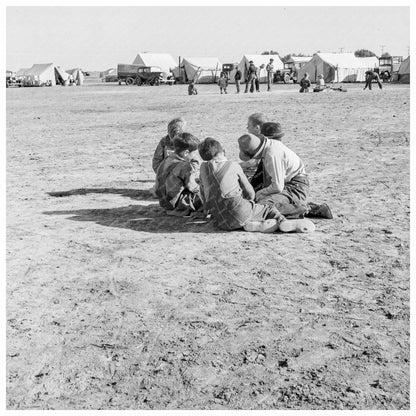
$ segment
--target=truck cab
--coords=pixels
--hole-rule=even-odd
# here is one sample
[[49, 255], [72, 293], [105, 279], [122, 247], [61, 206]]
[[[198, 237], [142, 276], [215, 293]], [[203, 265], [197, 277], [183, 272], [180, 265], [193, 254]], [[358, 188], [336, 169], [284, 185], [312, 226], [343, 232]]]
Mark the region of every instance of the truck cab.
[[381, 79], [385, 82], [394, 81], [397, 77], [398, 71], [401, 64], [403, 60], [403, 56], [384, 56], [379, 58], [379, 66], [378, 71]]

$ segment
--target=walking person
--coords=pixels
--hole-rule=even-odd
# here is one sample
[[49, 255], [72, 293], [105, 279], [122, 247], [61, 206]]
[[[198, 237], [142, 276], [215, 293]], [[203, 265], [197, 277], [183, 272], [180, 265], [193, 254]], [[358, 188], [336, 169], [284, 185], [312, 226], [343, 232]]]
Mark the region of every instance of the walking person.
[[235, 73], [234, 77], [236, 88], [236, 93], [240, 93], [240, 81], [242, 77], [242, 73], [240, 69], [238, 67], [238, 63], [235, 63], [236, 72]]
[[255, 66], [253, 61], [249, 61], [249, 66], [247, 72], [248, 70], [246, 85], [245, 89], [245, 93], [248, 93], [248, 89], [250, 88], [250, 92], [254, 92], [255, 84], [255, 82], [257, 78], [257, 67]]
[[271, 86], [273, 82], [274, 70], [273, 64], [274, 60], [273, 58], [270, 58], [270, 60], [266, 67], [267, 75], [267, 83], [268, 87], [267, 91], [271, 91]]

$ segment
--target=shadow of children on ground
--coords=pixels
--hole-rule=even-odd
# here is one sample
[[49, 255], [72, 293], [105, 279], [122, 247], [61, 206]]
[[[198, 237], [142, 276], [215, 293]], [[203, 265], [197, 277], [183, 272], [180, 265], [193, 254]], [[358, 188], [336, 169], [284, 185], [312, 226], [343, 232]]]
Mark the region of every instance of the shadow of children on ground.
[[126, 189], [112, 188], [80, 188], [67, 191], [48, 192], [49, 195], [53, 197], [65, 197], [77, 195], [86, 195], [91, 193], [113, 194], [128, 197], [135, 200], [150, 200], [154, 199], [151, 194], [149, 190]]
[[83, 209], [77, 210], [47, 211], [42, 213], [46, 215], [69, 215], [68, 219], [75, 221], [81, 221], [94, 222], [97, 224], [112, 227], [130, 229], [136, 231], [141, 231], [155, 233], [180, 232], [191, 233], [217, 233], [221, 231], [214, 229], [212, 221], [197, 219], [193, 219], [190, 217], [174, 217], [166, 215], [163, 209], [156, 204], [152, 204], [147, 206], [133, 205], [122, 207], [106, 209]]

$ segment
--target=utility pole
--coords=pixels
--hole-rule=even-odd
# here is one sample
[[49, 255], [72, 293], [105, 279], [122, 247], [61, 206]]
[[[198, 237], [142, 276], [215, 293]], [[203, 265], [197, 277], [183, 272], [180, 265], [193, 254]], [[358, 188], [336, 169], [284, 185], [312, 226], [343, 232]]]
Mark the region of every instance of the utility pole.
[[380, 45], [381, 51], [381, 57], [383, 55], [384, 51], [384, 49], [386, 45]]
[[339, 49], [339, 53], [343, 53], [344, 49], [344, 47], [340, 47]]

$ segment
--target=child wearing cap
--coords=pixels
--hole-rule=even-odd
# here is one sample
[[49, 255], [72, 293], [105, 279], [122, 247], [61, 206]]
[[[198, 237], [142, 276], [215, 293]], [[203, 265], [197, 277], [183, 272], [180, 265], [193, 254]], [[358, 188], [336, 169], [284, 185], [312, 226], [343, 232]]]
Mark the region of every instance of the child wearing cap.
[[269, 233], [279, 230], [285, 232], [297, 231], [302, 232], [314, 231], [314, 224], [308, 220], [288, 220], [272, 205], [254, 203], [255, 194], [254, 190], [238, 163], [226, 160], [224, 148], [218, 141], [212, 138], [207, 138], [198, 146], [199, 154], [204, 161], [201, 165], [200, 174], [201, 197], [203, 201], [205, 211], [210, 213], [216, 226], [221, 229], [230, 231], [242, 228], [247, 231]]
[[173, 141], [174, 152], [167, 157], [161, 164], [158, 169], [156, 182], [157, 186], [156, 191], [160, 206], [166, 209], [167, 214], [171, 215], [180, 216], [189, 215], [190, 212], [196, 211], [203, 206], [199, 197], [199, 186], [196, 181], [199, 163], [196, 158], [199, 141], [196, 137], [189, 133], [180, 133]]
[[282, 215], [288, 218], [302, 218], [303, 216], [318, 217], [332, 219], [332, 214], [330, 209], [327, 204], [317, 205], [319, 204], [308, 203], [309, 193], [309, 180], [305, 169], [305, 165], [298, 155], [286, 146], [279, 140], [272, 140], [262, 135], [261, 137], [251, 134], [245, 134], [238, 139], [240, 151], [240, 159], [244, 161], [252, 159], [261, 160], [263, 163], [263, 178], [262, 187], [256, 193], [256, 200], [258, 203], [269, 204], [276, 207]]
[[[268, 138], [273, 140], [277, 140], [281, 141], [281, 140], [284, 135], [280, 123], [270, 122], [264, 122], [260, 128], [260, 134]], [[264, 175], [263, 162], [260, 158], [257, 165], [257, 169], [252, 177], [251, 176], [250, 182], [256, 192], [264, 187]]]

